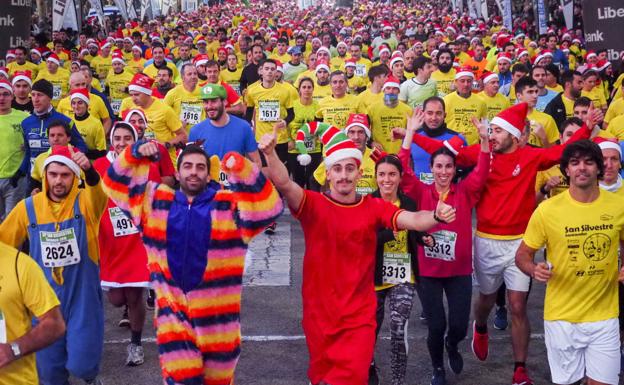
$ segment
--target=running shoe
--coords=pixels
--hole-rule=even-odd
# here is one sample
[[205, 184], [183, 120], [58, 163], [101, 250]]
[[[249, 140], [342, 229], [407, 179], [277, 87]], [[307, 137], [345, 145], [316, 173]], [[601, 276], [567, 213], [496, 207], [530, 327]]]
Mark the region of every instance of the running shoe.
[[512, 382], [512, 385], [531, 385], [535, 384], [533, 382], [528, 375], [525, 367], [520, 366], [515, 369]]
[[128, 316], [128, 308], [129, 307], [125, 306], [124, 311], [122, 317], [119, 321], [118, 324], [119, 327], [128, 327], [130, 326], [130, 322]]
[[368, 385], [379, 385], [379, 379], [378, 370], [374, 362], [370, 364], [369, 370]]
[[277, 224], [275, 221], [268, 226], [266, 227], [264, 232], [268, 235], [272, 235], [275, 234], [276, 226], [277, 228]]
[[497, 307], [493, 323], [493, 327], [498, 330], [505, 330], [508, 326], [507, 310], [505, 306], [501, 306], [503, 307]]
[[447, 384], [445, 376], [445, 372], [443, 368], [439, 367], [441, 368], [436, 368], [434, 369], [430, 385], [445, 385]]
[[476, 323], [477, 322], [473, 321], [473, 336], [471, 345], [473, 352], [477, 359], [481, 361], [485, 361], [487, 359], [489, 350], [489, 338], [488, 333], [481, 334], [476, 332]]
[[144, 354], [143, 347], [139, 345], [133, 344], [135, 343], [130, 343], [127, 347], [127, 352], [128, 354], [126, 362], [126, 366], [138, 366], [144, 364]]
[[458, 346], [451, 346], [448, 342], [448, 335], [445, 339], [445, 346], [447, 351], [448, 357], [448, 365], [451, 370], [454, 374], [459, 374], [462, 372], [464, 363], [463, 358], [461, 354], [458, 350]]
[[155, 293], [152, 289], [148, 289], [146, 303], [146, 308], [149, 310], [153, 310], [155, 307]]

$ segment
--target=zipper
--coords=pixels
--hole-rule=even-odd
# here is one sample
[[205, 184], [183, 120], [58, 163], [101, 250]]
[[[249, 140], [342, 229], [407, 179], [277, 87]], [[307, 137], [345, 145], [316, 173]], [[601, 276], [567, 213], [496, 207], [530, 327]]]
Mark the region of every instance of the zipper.
[[188, 203], [186, 218], [185, 230], [184, 245], [184, 251], [182, 261], [183, 265], [182, 270], [182, 275], [180, 285], [184, 285], [184, 281], [186, 276], [186, 271], [188, 264], [187, 262], [188, 244], [189, 231], [190, 217], [192, 202]]

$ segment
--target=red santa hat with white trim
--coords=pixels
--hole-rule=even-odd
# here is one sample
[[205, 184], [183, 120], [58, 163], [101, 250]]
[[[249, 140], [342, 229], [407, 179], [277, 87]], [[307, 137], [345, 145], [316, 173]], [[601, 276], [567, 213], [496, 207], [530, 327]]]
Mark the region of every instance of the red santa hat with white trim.
[[0, 88], [3, 88], [7, 90], [12, 94], [13, 94], [13, 90], [12, 86], [8, 81], [4, 79], [0, 79]]
[[119, 62], [117, 63], [125, 64], [125, 63], [122, 52], [120, 51], [116, 51], [111, 55], [112, 57], [111, 62], [114, 63]]
[[81, 169], [77, 163], [72, 159], [72, 154], [78, 152], [78, 150], [67, 146], [56, 145], [52, 146], [50, 155], [46, 158], [43, 165], [44, 171], [48, 165], [52, 163], [60, 163], [68, 167], [77, 177], [81, 177]]
[[508, 132], [519, 140], [526, 127], [526, 121], [528, 110], [528, 103], [519, 103], [502, 111], [493, 118], [491, 122], [492, 125], [496, 125]]
[[83, 101], [84, 102], [89, 106], [90, 102], [89, 92], [87, 88], [78, 88], [72, 90], [70, 96], [70, 101], [74, 99], [78, 99]]
[[393, 87], [400, 88], [400, 82], [397, 78], [392, 75], [389, 75], [384, 83], [382, 87], [382, 91], [389, 87]]
[[2, 76], [7, 79], [9, 79], [9, 71], [7, 67], [0, 67], [0, 76]]
[[148, 76], [142, 73], [136, 73], [132, 79], [128, 88], [129, 91], [134, 91], [143, 93], [152, 96], [152, 86], [155, 81]]
[[329, 72], [330, 72], [330, 69], [329, 64], [327, 60], [320, 60], [316, 62], [315, 73], [319, 71], [320, 69], [324, 69]]
[[345, 133], [348, 132], [351, 127], [357, 126], [363, 128], [368, 138], [372, 137], [371, 136], [370, 125], [368, 117], [366, 114], [359, 114], [354, 113], [350, 114], [346, 125], [344, 129]]
[[135, 142], [139, 140], [137, 131], [132, 124], [124, 120], [120, 120], [122, 121], [116, 121], [113, 125], [110, 132], [110, 141], [112, 144], [113, 140], [114, 134], [117, 128], [124, 128], [128, 130], [132, 133]]
[[404, 62], [403, 54], [399, 51], [396, 51], [392, 53], [392, 54], [390, 62], [390, 67], [392, 67], [395, 63], [400, 62]]
[[488, 71], [484, 71], [481, 77], [483, 84], [487, 84], [489, 82], [493, 80], [498, 79], [498, 75], [495, 73]]
[[592, 140], [599, 146], [601, 150], [611, 149], [617, 151], [620, 157], [621, 160], [622, 157], [622, 151], [620, 145], [614, 140], [606, 138], [598, 137], [597, 137]]
[[475, 76], [473, 72], [472, 73], [472, 68], [468, 66], [464, 66], [457, 70], [457, 71], [454, 78], [456, 80], [462, 77], [468, 76], [474, 79]]
[[60, 66], [60, 60], [59, 56], [55, 53], [54, 52], [50, 54], [46, 60], [47, 61], [52, 62], [59, 66]]
[[24, 71], [15, 71], [12, 80], [12, 84], [14, 85], [19, 81], [23, 81], [27, 82], [29, 86], [32, 86], [32, 73], [29, 69]]
[[496, 62], [498, 63], [502, 61], [506, 61], [510, 63], [513, 61], [511, 55], [505, 52], [502, 52], [498, 54]]

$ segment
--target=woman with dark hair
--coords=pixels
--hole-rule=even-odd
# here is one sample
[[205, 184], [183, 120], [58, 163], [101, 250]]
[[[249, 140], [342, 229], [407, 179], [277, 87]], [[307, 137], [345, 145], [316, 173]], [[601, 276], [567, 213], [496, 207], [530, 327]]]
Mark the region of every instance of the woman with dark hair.
[[[430, 162], [434, 183], [429, 185], [422, 182], [414, 174], [409, 164], [412, 139], [415, 133], [422, 125], [424, 115], [422, 111], [416, 111], [407, 121], [406, 134], [399, 155], [405, 172], [402, 180], [401, 187], [406, 195], [418, 203], [417, 211], [435, 207], [440, 200], [451, 205], [457, 209], [457, 220], [449, 224], [441, 223], [429, 230], [436, 241], [433, 247], [418, 246], [419, 287], [428, 329], [427, 343], [433, 367], [432, 385], [446, 385], [443, 361], [444, 347], [447, 351], [450, 369], [458, 375], [463, 369], [463, 360], [457, 345], [466, 337], [468, 326], [471, 302], [472, 278], [472, 210], [478, 201], [488, 176], [490, 163], [490, 153], [487, 128], [480, 124], [478, 128], [481, 141], [481, 154], [476, 168], [462, 181], [454, 183], [457, 170], [456, 163], [456, 151], [449, 142], [431, 155]], [[448, 331], [443, 294], [445, 295], [448, 303]]]
[[[376, 335], [378, 335], [384, 319], [385, 303], [389, 302], [390, 314], [391, 348], [390, 356], [392, 379], [390, 383], [394, 385], [405, 385], [405, 378], [408, 346], [406, 338], [408, 322], [416, 289], [416, 277], [418, 276], [417, 243], [421, 244], [426, 241], [429, 246], [434, 246], [433, 238], [426, 233], [405, 230], [394, 232], [389, 228], [378, 231], [377, 240], [375, 278], [375, 288], [377, 297], [376, 326]], [[376, 160], [375, 170], [376, 180], [378, 188], [372, 195], [383, 199], [394, 204], [400, 208], [409, 211], [416, 211], [417, 204], [399, 190], [403, 171], [403, 166], [400, 159], [394, 154], [389, 155], [376, 150], [370, 157]], [[379, 384], [377, 369], [373, 361], [369, 371], [369, 384]]]

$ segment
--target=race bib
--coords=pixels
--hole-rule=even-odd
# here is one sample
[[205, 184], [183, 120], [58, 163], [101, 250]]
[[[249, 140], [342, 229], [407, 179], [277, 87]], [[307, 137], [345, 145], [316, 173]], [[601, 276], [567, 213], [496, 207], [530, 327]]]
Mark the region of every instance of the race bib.
[[144, 134], [144, 139], [149, 140], [155, 140], [156, 138], [155, 133], [152, 131], [146, 131]]
[[44, 231], [40, 232], [40, 241], [42, 256], [42, 260], [45, 267], [60, 267], [72, 265], [79, 263], [81, 258], [76, 236], [73, 228], [66, 229], [56, 232], [48, 232]]
[[30, 149], [39, 149], [43, 148], [42, 141], [41, 139], [29, 139], [28, 141]]
[[431, 234], [437, 243], [432, 248], [424, 247], [425, 255], [426, 257], [448, 261], [455, 261], [455, 246], [457, 238], [457, 233], [450, 231], [445, 230], [441, 230]]
[[112, 99], [111, 102], [111, 107], [115, 115], [119, 115], [119, 113], [121, 105], [122, 100], [120, 99]]
[[367, 75], [366, 66], [363, 64], [356, 64], [355, 70], [355, 74], [358, 76], [359, 76], [363, 77]]
[[61, 86], [59, 85], [53, 84], [53, 100], [57, 100], [61, 98], [62, 90]]
[[3, 313], [0, 309], [0, 343], [2, 344], [6, 344], [7, 342], [7, 336], [6, 321]]
[[273, 122], [279, 120], [280, 112], [280, 106], [278, 101], [259, 101], [259, 121]]
[[434, 182], [433, 175], [432, 173], [420, 172], [419, 175], [419, 180], [424, 183], [427, 184], [433, 184]]
[[180, 119], [187, 122], [187, 124], [192, 125], [198, 124], [201, 120], [202, 111], [202, 107], [199, 105], [181, 104], [181, 110]]
[[235, 91], [239, 96], [241, 95], [240, 88], [240, 83], [229, 83], [229, 84]]
[[222, 186], [227, 187], [231, 186], [230, 185], [229, 181], [228, 181], [226, 173], [222, 171], [220, 171], [219, 174], [219, 182]]
[[406, 253], [384, 253], [383, 260], [382, 272], [383, 284], [398, 284], [410, 282], [412, 273], [411, 270], [411, 265], [410, 254]]
[[309, 136], [304, 139], [304, 144], [306, 148], [308, 151], [312, 151], [315, 150], [316, 146], [316, 137], [314, 136]]
[[112, 224], [115, 237], [120, 237], [138, 233], [138, 230], [134, 224], [131, 219], [126, 216], [119, 207], [113, 207], [108, 209], [110, 218]]

